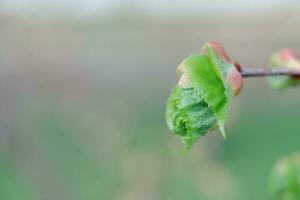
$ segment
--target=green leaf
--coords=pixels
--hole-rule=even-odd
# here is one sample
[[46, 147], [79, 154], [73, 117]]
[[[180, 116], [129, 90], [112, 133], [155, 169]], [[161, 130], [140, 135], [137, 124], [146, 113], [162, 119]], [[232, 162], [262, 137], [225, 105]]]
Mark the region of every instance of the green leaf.
[[295, 156], [291, 156], [284, 158], [277, 162], [272, 172], [271, 177], [271, 186], [272, 198], [275, 200], [299, 200], [300, 198], [300, 156], [298, 155], [293, 155]]
[[176, 134], [180, 136], [187, 149], [190, 149], [199, 137], [205, 135], [207, 131], [211, 129], [215, 126], [217, 119], [214, 114], [212, 110], [208, 106], [208, 105], [204, 100], [197, 92], [194, 88], [184, 88], [177, 86], [173, 90], [167, 104], [167, 121], [168, 125], [172, 131]]
[[188, 84], [182, 85], [180, 84], [174, 88], [167, 102], [167, 123], [170, 129], [176, 134], [180, 136], [187, 149], [190, 149], [198, 138], [214, 128], [218, 125], [224, 137], [225, 137], [225, 133], [224, 126], [228, 111], [228, 107], [231, 97], [231, 91], [226, 79], [228, 69], [234, 66], [230, 63], [227, 63], [220, 59], [211, 47], [208, 46], [208, 55], [192, 55], [185, 59], [182, 64], [184, 70], [181, 69], [182, 77], [187, 74], [188, 80]]
[[228, 104], [229, 98], [228, 98], [226, 89], [224, 84], [225, 80], [221, 74], [221, 70], [215, 66], [214, 62], [210, 61], [214, 58], [198, 55], [194, 55], [189, 57], [186, 61], [186, 65], [188, 74], [193, 84], [199, 95], [203, 97], [205, 101], [208, 105], [213, 111], [218, 120], [218, 124], [221, 131], [224, 137], [225, 137], [224, 125], [226, 116], [227, 116]]

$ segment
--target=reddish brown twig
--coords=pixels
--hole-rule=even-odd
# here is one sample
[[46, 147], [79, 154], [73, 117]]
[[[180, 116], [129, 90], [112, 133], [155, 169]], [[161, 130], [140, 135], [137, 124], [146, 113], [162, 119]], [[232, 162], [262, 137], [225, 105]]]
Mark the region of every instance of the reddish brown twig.
[[274, 76], [284, 76], [300, 77], [300, 69], [296, 69], [280, 67], [272, 68], [249, 68], [241, 67], [240, 71], [243, 77], [255, 77]]

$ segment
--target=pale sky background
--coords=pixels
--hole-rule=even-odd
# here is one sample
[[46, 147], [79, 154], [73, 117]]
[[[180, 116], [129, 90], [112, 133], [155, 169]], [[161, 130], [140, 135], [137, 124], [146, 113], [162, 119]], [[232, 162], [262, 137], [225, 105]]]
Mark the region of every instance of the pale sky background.
[[127, 9], [134, 9], [143, 11], [150, 14], [180, 14], [186, 12], [190, 14], [216, 12], [239, 13], [250, 14], [255, 11], [264, 11], [276, 9], [285, 6], [300, 6], [300, 0], [0, 0], [0, 9], [2, 13], [11, 14], [17, 13], [20, 14], [29, 14], [48, 15], [63, 14], [75, 16], [109, 15], [118, 10]]

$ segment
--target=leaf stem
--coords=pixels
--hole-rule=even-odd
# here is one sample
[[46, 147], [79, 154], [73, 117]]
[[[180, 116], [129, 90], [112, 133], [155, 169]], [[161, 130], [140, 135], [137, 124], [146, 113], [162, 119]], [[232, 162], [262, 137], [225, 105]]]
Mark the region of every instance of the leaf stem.
[[296, 69], [280, 67], [272, 68], [248, 68], [242, 67], [240, 70], [241, 73], [243, 77], [256, 77], [275, 76], [287, 76], [300, 77], [300, 69]]

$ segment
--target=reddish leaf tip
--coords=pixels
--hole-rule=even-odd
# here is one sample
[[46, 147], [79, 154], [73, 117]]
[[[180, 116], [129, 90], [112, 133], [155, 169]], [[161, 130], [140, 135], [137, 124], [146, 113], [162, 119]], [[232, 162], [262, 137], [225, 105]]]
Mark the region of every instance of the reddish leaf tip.
[[280, 60], [285, 61], [293, 60], [297, 60], [297, 57], [294, 51], [290, 49], [283, 49], [279, 51], [279, 54]]
[[212, 48], [218, 55], [219, 56], [227, 62], [231, 62], [231, 60], [227, 53], [226, 52], [224, 48], [219, 42], [215, 41], [210, 41], [206, 43], [208, 44], [206, 45], [210, 45]]
[[237, 96], [240, 92], [243, 86], [243, 78], [240, 72], [236, 67], [233, 67], [229, 69], [227, 76], [227, 80], [231, 88], [232, 94], [233, 96]]

